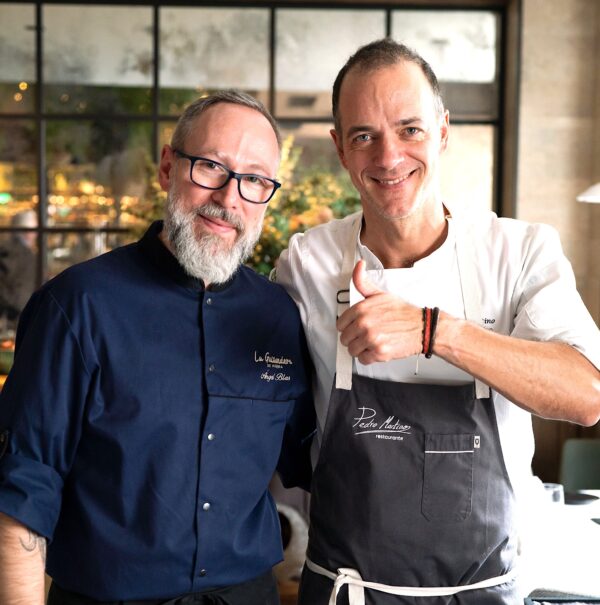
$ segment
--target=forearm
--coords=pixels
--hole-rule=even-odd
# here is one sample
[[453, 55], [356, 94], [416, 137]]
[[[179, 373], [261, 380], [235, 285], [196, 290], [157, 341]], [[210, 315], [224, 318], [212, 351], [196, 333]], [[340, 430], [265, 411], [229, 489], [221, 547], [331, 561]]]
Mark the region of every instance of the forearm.
[[600, 373], [587, 359], [571, 346], [555, 342], [535, 342], [497, 334], [464, 320], [456, 319], [442, 312], [439, 320], [435, 338], [434, 353], [447, 361], [481, 380], [515, 404], [537, 415], [547, 418], [566, 420], [585, 425], [595, 424], [600, 419]]
[[44, 573], [46, 554], [46, 540], [11, 518], [0, 513], [0, 604], [5, 605], [44, 605]]

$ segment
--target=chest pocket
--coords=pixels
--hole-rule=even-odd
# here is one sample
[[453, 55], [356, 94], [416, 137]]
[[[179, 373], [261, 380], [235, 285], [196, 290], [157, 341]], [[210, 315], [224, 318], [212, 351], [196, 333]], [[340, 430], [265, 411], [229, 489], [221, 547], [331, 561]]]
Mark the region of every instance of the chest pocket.
[[473, 471], [476, 437], [470, 434], [425, 434], [423, 491], [422, 500], [422, 513], [429, 521], [458, 522], [465, 520], [471, 514], [473, 485]]

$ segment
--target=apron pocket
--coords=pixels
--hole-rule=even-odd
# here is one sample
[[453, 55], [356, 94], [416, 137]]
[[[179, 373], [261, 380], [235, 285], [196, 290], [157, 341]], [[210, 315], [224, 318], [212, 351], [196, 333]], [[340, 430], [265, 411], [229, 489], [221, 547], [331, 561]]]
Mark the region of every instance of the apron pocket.
[[425, 434], [424, 470], [422, 504], [422, 513], [429, 521], [459, 522], [465, 520], [469, 515], [471, 511], [473, 476], [474, 436], [469, 434]]

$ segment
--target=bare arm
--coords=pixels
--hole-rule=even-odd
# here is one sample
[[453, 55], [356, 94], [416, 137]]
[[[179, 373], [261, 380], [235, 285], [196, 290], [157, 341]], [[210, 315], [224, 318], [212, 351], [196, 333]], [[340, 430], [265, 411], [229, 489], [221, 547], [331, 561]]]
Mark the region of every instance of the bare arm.
[[46, 539], [36, 534], [20, 523], [12, 518], [0, 513], [0, 604], [5, 605], [44, 605], [44, 573], [46, 554]]
[[582, 354], [567, 344], [556, 342], [535, 342], [493, 333], [465, 320], [456, 319], [441, 313], [434, 345], [434, 353], [489, 385], [517, 405], [537, 415], [547, 418], [565, 420], [588, 426], [595, 424], [600, 418], [600, 372]]
[[[441, 312], [436, 333], [433, 352], [448, 362], [478, 378], [519, 406], [541, 417], [571, 421], [585, 425], [594, 425], [600, 418], [600, 371], [575, 349], [567, 344], [554, 342], [535, 342], [493, 333], [465, 320]], [[422, 347], [422, 310], [389, 294], [379, 291], [366, 281], [358, 264], [354, 274], [355, 285], [367, 298], [346, 311], [338, 320], [342, 343], [348, 346], [349, 352], [364, 364], [402, 358], [418, 354]]]

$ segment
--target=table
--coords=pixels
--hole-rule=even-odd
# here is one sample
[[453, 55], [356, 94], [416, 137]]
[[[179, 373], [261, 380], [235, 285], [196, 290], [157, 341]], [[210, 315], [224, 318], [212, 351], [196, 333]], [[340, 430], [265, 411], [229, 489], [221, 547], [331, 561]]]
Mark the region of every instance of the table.
[[[600, 597], [600, 525], [594, 522], [594, 518], [600, 519], [600, 499], [589, 504], [567, 505], [550, 503], [542, 498], [535, 507], [535, 514], [528, 519], [529, 525], [523, 538], [522, 565], [526, 594], [536, 591], [544, 591], [548, 593], [561, 593], [579, 596]], [[582, 490], [583, 492], [600, 497], [600, 490]]]

